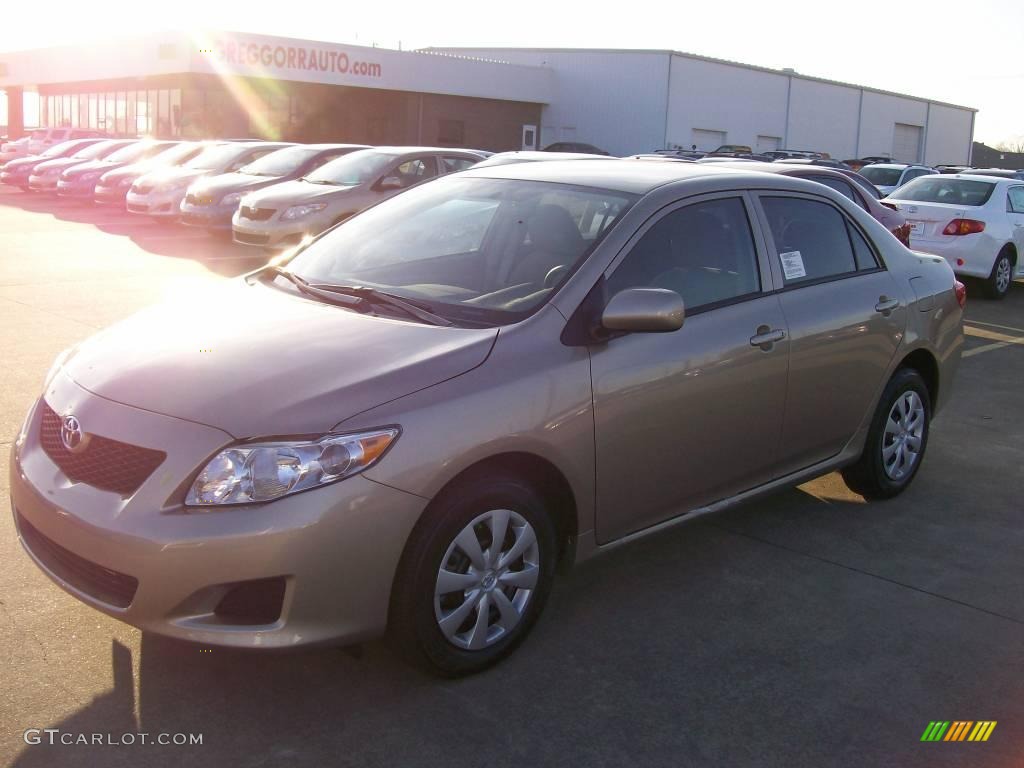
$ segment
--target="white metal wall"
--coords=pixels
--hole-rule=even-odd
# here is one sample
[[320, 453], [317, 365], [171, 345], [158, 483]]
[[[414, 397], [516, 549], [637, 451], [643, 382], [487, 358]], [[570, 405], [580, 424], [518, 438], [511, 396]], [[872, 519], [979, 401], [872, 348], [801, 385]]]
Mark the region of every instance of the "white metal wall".
[[861, 89], [852, 88], [793, 77], [790, 98], [790, 108], [787, 141], [787, 148], [823, 151], [840, 160], [863, 156], [864, 152], [858, 152], [857, 145]]
[[664, 143], [689, 147], [694, 130], [725, 132], [724, 143], [756, 146], [758, 135], [784, 137], [787, 77], [736, 66], [673, 55], [668, 94], [668, 117]]
[[967, 162], [971, 147], [973, 127], [973, 114], [968, 111], [935, 104], [931, 104], [930, 117], [924, 139], [924, 162], [929, 165], [944, 164], [961, 164]]
[[666, 95], [670, 57], [668, 53], [641, 51], [624, 54], [606, 51], [570, 50], [454, 48], [445, 50], [475, 56], [491, 57], [512, 63], [551, 67], [555, 75], [555, 96], [543, 111], [540, 143], [542, 147], [557, 141], [577, 141], [593, 144], [617, 156], [651, 151], [665, 146]]

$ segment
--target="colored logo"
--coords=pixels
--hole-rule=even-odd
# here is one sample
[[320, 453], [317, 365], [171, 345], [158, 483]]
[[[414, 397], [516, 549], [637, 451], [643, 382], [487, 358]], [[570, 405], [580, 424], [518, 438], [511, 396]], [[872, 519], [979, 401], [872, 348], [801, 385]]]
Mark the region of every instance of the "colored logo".
[[945, 741], [960, 742], [964, 741], [979, 742], [988, 740], [998, 721], [931, 721], [921, 737], [921, 742], [930, 742]]

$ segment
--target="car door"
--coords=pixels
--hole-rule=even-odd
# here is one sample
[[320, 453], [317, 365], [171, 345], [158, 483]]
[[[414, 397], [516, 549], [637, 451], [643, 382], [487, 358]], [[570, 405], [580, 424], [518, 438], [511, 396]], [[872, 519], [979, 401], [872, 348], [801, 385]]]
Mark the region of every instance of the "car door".
[[[1024, 254], [1024, 185], [1014, 185], [1007, 188], [1007, 214], [1012, 226], [1013, 237], [1018, 255]], [[1016, 277], [1024, 277], [1024, 257], [1019, 256], [1016, 268]]]
[[662, 210], [642, 227], [606, 273], [605, 294], [608, 298], [629, 287], [666, 288], [680, 293], [687, 308], [684, 326], [675, 332], [625, 335], [590, 348], [595, 419], [598, 540], [603, 543], [763, 483], [771, 477], [781, 429], [787, 375], [788, 339], [778, 297], [772, 293], [772, 280], [746, 193], [736, 192], [687, 200]]
[[790, 336], [790, 368], [778, 468], [779, 474], [787, 474], [836, 456], [854, 435], [884, 384], [883, 378], [904, 334], [907, 314], [906, 298], [859, 226], [830, 200], [792, 193], [761, 193], [758, 198], [764, 228], [770, 235], [771, 267], [777, 283], [782, 286], [778, 294]]

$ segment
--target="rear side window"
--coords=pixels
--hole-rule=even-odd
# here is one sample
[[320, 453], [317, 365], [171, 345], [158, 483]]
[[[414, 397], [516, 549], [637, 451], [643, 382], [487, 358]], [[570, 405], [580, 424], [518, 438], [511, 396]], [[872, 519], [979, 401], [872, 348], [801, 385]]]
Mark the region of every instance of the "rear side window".
[[1008, 193], [1007, 210], [1014, 213], [1024, 213], [1024, 186], [1017, 186], [1009, 188]]
[[863, 208], [863, 204], [859, 197], [853, 190], [849, 183], [843, 180], [838, 179], [817, 174], [810, 174], [804, 177], [808, 179], [832, 188]]
[[607, 281], [609, 296], [632, 287], [659, 288], [675, 291], [682, 297], [688, 312], [760, 292], [760, 282], [756, 252], [744, 204], [738, 197], [695, 203], [667, 214], [646, 232]]
[[858, 269], [845, 218], [837, 209], [828, 204], [804, 199], [781, 197], [764, 197], [761, 201], [767, 217], [787, 286], [852, 273]]
[[878, 263], [875, 254], [861, 233], [847, 220], [846, 225], [853, 248], [857, 267], [860, 271], [877, 269]]
[[444, 173], [451, 173], [464, 170], [474, 165], [477, 161], [461, 157], [449, 156], [443, 156]]

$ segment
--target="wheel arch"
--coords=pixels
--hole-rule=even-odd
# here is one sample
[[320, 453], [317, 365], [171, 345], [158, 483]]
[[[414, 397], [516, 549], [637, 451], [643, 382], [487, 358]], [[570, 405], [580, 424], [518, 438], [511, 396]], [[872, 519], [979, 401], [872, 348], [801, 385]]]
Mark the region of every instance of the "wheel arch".
[[934, 354], [926, 348], [919, 347], [904, 356], [895, 370], [902, 368], [909, 368], [917, 371], [924, 380], [927, 388], [932, 409], [934, 409], [938, 401], [940, 381], [940, 375], [938, 362]]
[[513, 450], [492, 455], [477, 461], [464, 468], [445, 483], [432, 500], [432, 505], [459, 486], [495, 474], [511, 475], [528, 483], [541, 495], [553, 517], [558, 540], [558, 555], [560, 562], [579, 531], [578, 510], [576, 496], [564, 472], [548, 459], [530, 451]]

